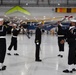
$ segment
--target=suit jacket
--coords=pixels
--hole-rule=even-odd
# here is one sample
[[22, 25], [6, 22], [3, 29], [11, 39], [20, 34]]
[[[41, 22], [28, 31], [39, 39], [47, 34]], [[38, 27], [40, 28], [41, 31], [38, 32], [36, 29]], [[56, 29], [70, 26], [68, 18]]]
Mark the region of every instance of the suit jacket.
[[37, 43], [41, 44], [41, 29], [37, 27], [36, 29], [35, 36], [35, 43]]

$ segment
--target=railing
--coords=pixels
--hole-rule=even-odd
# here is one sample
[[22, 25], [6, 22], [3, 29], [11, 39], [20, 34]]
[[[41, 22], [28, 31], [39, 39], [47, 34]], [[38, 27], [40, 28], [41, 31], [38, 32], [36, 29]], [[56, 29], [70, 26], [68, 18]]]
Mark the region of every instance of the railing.
[[0, 0], [0, 6], [13, 6], [17, 5], [29, 7], [76, 7], [76, 0]]

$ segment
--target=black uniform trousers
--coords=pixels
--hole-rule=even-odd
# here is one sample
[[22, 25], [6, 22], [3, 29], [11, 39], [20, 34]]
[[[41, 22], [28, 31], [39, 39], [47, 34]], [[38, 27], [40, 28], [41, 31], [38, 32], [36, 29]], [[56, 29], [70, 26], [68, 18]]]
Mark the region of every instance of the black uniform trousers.
[[4, 38], [0, 38], [0, 63], [3, 63], [5, 58], [6, 50], [6, 39]]
[[36, 43], [36, 48], [35, 59], [38, 60], [40, 59], [39, 54], [40, 56], [40, 44], [37, 45]]
[[76, 42], [72, 42], [74, 43], [69, 44], [69, 50], [68, 59], [68, 63], [69, 65], [76, 64]]
[[62, 44], [61, 45], [60, 41], [65, 39], [62, 37], [58, 37], [58, 41], [59, 51], [64, 51], [64, 43]]
[[11, 50], [13, 46], [15, 51], [16, 49], [17, 51], [17, 38], [16, 37], [12, 37], [11, 39], [11, 43], [9, 47], [8, 46], [8, 50]]

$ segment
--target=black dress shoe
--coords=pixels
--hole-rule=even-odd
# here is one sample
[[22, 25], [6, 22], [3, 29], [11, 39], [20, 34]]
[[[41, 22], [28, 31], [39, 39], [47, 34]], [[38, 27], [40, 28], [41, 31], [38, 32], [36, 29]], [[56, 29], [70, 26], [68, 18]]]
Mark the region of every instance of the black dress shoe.
[[60, 54], [57, 56], [62, 58], [64, 56]]
[[28, 37], [29, 39], [31, 38], [29, 37]]
[[14, 53], [14, 55], [19, 56], [19, 54], [18, 53]]
[[0, 71], [2, 71], [2, 69], [1, 67]]
[[38, 62], [39, 62], [43, 61], [39, 59], [40, 60], [34, 60]]
[[62, 56], [60, 55], [59, 53], [58, 57]]
[[72, 73], [74, 71], [70, 71], [67, 69], [62, 72], [67, 73]]
[[64, 55], [60, 55], [61, 59], [63, 56]]
[[6, 54], [11, 56], [11, 54], [9, 53]]
[[6, 70], [6, 66], [5, 65], [1, 67], [3, 68], [0, 69], [0, 71]]
[[2, 66], [2, 70], [6, 70], [6, 66], [4, 66], [6, 65]]
[[73, 67], [72, 71], [76, 71], [75, 67], [74, 69]]

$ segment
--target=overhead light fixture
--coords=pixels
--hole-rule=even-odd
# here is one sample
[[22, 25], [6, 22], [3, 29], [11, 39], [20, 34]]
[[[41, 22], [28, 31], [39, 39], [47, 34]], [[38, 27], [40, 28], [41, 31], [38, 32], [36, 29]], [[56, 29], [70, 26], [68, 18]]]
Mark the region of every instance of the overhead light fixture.
[[54, 16], [53, 18], [55, 18]]
[[28, 5], [28, 3], [25, 4]]
[[36, 19], [38, 18], [34, 17], [35, 20], [38, 20]]
[[36, 17], [33, 18], [36, 19]]
[[24, 15], [23, 17], [25, 17]]
[[57, 4], [60, 5], [60, 3]]

